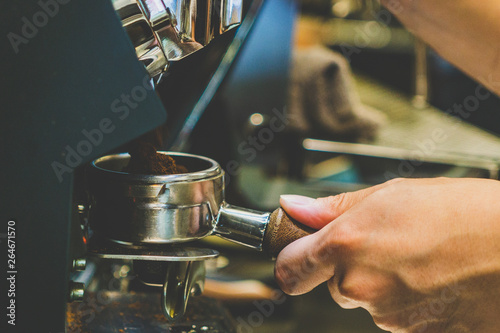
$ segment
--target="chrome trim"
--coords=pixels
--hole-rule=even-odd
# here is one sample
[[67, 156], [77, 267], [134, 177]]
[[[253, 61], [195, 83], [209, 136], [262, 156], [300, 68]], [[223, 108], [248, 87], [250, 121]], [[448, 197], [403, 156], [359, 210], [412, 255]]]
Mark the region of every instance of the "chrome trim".
[[189, 0], [112, 0], [114, 8], [121, 20], [122, 24], [135, 48], [138, 59], [143, 62], [150, 76], [159, 80], [161, 74], [168, 70], [169, 63], [180, 60], [209, 44], [215, 37], [237, 26], [242, 22], [243, 0], [209, 0], [205, 1]]
[[220, 207], [216, 225], [214, 230], [214, 234], [226, 239], [252, 248], [261, 251], [265, 232], [269, 223], [270, 213], [252, 210], [230, 205], [225, 203]]
[[[308, 138], [303, 140], [303, 148], [309, 151], [314, 151], [341, 154], [348, 154], [384, 158], [388, 158], [400, 160], [415, 160], [415, 150], [403, 148], [390, 147], [375, 145], [354, 143], [350, 143], [322, 140]], [[421, 162], [425, 162], [441, 164], [448, 164], [466, 167], [473, 167], [488, 170], [491, 179], [498, 179], [500, 168], [497, 162], [490, 159], [472, 156], [462, 155], [454, 153], [442, 151], [436, 151], [418, 160]]]

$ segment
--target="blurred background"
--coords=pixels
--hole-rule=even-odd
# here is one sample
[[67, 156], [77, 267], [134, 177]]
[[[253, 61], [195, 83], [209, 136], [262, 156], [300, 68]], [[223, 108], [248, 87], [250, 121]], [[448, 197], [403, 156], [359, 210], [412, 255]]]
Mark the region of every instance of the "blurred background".
[[[233, 70], [194, 131], [188, 151], [212, 157], [221, 163], [229, 177], [227, 200], [232, 203], [263, 210], [271, 210], [278, 206], [280, 194], [297, 194], [319, 197], [359, 189], [397, 177], [433, 177], [437, 176], [498, 178], [500, 115], [500, 99], [484, 89], [413, 36], [377, 0], [303, 0], [295, 3], [287, 0], [265, 1], [260, 17]], [[364, 309], [343, 310], [331, 300], [326, 286], [322, 285], [307, 295], [286, 298], [286, 303], [274, 304], [271, 316], [254, 302], [229, 301], [232, 316], [245, 320], [240, 332], [380, 332]], [[276, 288], [273, 278], [273, 263], [263, 258], [257, 260], [253, 254], [215, 239], [210, 244], [219, 248], [228, 260], [228, 266], [217, 271], [213, 278], [252, 279], [264, 282], [272, 289]]]
[[[86, 172], [91, 161], [106, 154], [129, 151], [130, 143], [142, 139], [153, 140], [158, 150], [192, 153], [215, 159], [226, 172], [225, 199], [231, 204], [267, 212], [278, 208], [280, 194], [295, 194], [320, 197], [361, 189], [398, 177], [476, 177], [498, 179], [500, 160], [500, 100], [411, 35], [377, 0], [251, 0], [237, 1], [97, 0], [49, 1], [52, 7], [42, 6], [35, 0], [19, 2], [6, 2], [0, 20], [4, 35], [31, 32], [14, 47], [10, 38], [2, 39], [0, 70], [2, 82], [1, 149], [5, 162], [0, 173], [1, 195], [0, 219], [17, 221], [18, 294], [19, 332], [203, 332], [274, 333], [307, 332], [370, 333], [381, 332], [364, 309], [342, 310], [331, 298], [324, 284], [303, 296], [283, 296], [274, 280], [274, 261], [260, 253], [211, 236], [190, 245], [219, 250], [220, 257], [208, 261], [204, 296], [190, 298], [186, 316], [175, 325], [168, 323], [160, 307], [161, 287], [141, 284], [131, 259], [102, 258], [99, 247], [90, 248], [89, 208], [93, 206]], [[120, 249], [146, 251], [143, 247], [127, 243]], [[146, 9], [158, 9], [159, 23]], [[165, 45], [158, 44], [158, 33], [163, 33]], [[182, 20], [184, 36], [176, 29]], [[102, 121], [114, 129], [103, 131]], [[161, 48], [172, 45], [172, 55]], [[215, 5], [226, 4], [227, 13]], [[123, 220], [114, 219], [119, 229]], [[87, 135], [96, 132], [98, 140]]]

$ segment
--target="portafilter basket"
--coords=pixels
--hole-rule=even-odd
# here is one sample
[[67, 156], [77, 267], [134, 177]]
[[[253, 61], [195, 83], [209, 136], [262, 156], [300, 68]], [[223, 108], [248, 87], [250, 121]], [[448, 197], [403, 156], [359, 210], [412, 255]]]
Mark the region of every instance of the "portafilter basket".
[[170, 175], [145, 175], [128, 173], [123, 171], [130, 159], [129, 154], [119, 154], [104, 156], [92, 162], [88, 175], [91, 203], [89, 211], [89, 222], [93, 232], [115, 243], [134, 246], [179, 244], [199, 239], [213, 234], [258, 250], [264, 250], [275, 256], [288, 244], [297, 239], [310, 234], [312, 230], [291, 219], [279, 208], [272, 213], [262, 212], [229, 205], [225, 202], [224, 183], [224, 172], [217, 162], [207, 157], [183, 153], [169, 152], [159, 152], [173, 157], [179, 165], [185, 166], [189, 173]]

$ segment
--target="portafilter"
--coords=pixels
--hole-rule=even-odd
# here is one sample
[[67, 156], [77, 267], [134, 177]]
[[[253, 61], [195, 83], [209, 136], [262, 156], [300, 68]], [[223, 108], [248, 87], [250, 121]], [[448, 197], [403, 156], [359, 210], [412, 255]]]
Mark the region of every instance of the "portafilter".
[[169, 175], [145, 175], [123, 172], [131, 157], [127, 154], [120, 154], [104, 156], [92, 162], [89, 174], [89, 188], [92, 199], [91, 203], [89, 221], [93, 231], [110, 240], [121, 244], [144, 245], [178, 244], [193, 241], [211, 235], [216, 235], [258, 250], [263, 250], [275, 256], [287, 245], [293, 241], [311, 233], [310, 229], [289, 218], [280, 207], [272, 213], [256, 211], [230, 205], [225, 200], [224, 171], [216, 161], [206, 157], [184, 153], [160, 152], [172, 156], [178, 164], [187, 167], [189, 173]]
[[[126, 153], [104, 156], [92, 162], [87, 175], [90, 196], [89, 219], [90, 228], [93, 234], [91, 239], [101, 239], [97, 242], [91, 241], [90, 252], [103, 258], [130, 259], [145, 267], [144, 262], [175, 262], [163, 273], [167, 275], [164, 281], [144, 281], [149, 284], [163, 285], [163, 296], [162, 307], [167, 318], [173, 320], [184, 313], [187, 300], [193, 288], [199, 292], [203, 287], [202, 261], [216, 256], [218, 252], [207, 249], [194, 249], [185, 247], [187, 243], [213, 234], [229, 240], [275, 256], [287, 245], [297, 239], [310, 234], [314, 231], [291, 219], [280, 207], [271, 213], [252, 210], [230, 205], [225, 201], [225, 190], [224, 171], [216, 161], [206, 157], [184, 153], [168, 152], [159, 152], [173, 157], [178, 164], [186, 167], [189, 172], [184, 174], [162, 175], [149, 175], [129, 173], [124, 171], [130, 160], [130, 155]], [[181, 286], [173, 289], [173, 285]]]

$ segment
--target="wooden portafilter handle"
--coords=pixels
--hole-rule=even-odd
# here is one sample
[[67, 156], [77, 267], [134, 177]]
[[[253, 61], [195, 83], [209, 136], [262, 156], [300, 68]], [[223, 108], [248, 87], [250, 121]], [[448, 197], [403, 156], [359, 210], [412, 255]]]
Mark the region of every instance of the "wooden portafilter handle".
[[281, 250], [294, 241], [311, 234], [317, 231], [300, 223], [290, 217], [282, 208], [277, 208], [270, 216], [268, 225], [265, 232], [262, 246], [264, 251], [271, 255], [273, 257], [277, 257], [277, 256]]

